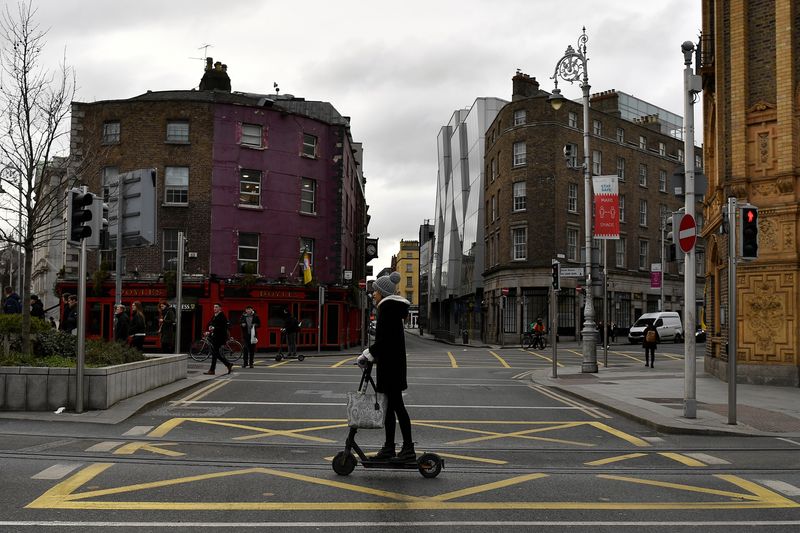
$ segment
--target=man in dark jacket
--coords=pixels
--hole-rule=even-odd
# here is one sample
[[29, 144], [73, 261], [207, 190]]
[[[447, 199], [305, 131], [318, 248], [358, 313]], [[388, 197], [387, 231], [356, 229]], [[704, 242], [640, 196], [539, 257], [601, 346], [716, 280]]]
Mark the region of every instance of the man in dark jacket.
[[284, 319], [284, 328], [287, 340], [287, 355], [290, 357], [297, 357], [297, 350], [296, 346], [299, 327], [299, 321], [290, 313], [288, 309], [284, 309], [283, 313]]
[[159, 304], [159, 308], [161, 315], [159, 322], [159, 331], [162, 353], [169, 354], [174, 353], [176, 338], [176, 314], [174, 306], [170, 305], [167, 300], [162, 300]]
[[18, 294], [14, 292], [11, 287], [5, 287], [4, 292], [4, 297], [3, 312], [7, 314], [18, 314], [22, 312], [22, 307], [20, 298]]
[[[396, 461], [415, 461], [416, 455], [412, 438], [410, 418], [403, 402], [402, 392], [407, 388], [407, 362], [405, 346], [405, 332], [404, 321], [408, 314], [410, 303], [405, 299], [395, 294], [397, 284], [401, 278], [399, 272], [393, 272], [388, 276], [382, 276], [373, 282], [373, 295], [377, 308], [377, 319], [375, 341], [358, 359], [359, 366], [363, 366], [372, 361], [376, 362], [376, 386], [378, 391], [384, 393], [387, 398], [387, 409], [385, 421], [386, 442], [375, 458], [380, 460], [393, 459], [396, 455]], [[395, 451], [395, 424], [397, 420], [404, 440], [399, 455]]]
[[127, 344], [129, 333], [129, 325], [130, 321], [124, 305], [120, 304], [115, 307], [114, 324], [114, 337], [115, 341], [123, 344]]
[[44, 320], [45, 316], [44, 306], [43, 304], [37, 295], [33, 294], [30, 298], [31, 298], [31, 307], [30, 316]]
[[220, 350], [223, 345], [228, 341], [228, 322], [221, 305], [217, 303], [213, 305], [214, 315], [208, 325], [210, 339], [212, 350], [212, 358], [210, 370], [204, 373], [207, 375], [214, 375], [218, 358], [227, 368], [229, 374], [232, 370], [233, 365], [228, 361]]
[[77, 295], [69, 295], [64, 311], [64, 318], [62, 322], [61, 329], [68, 333], [74, 333], [78, 326], [78, 302]]

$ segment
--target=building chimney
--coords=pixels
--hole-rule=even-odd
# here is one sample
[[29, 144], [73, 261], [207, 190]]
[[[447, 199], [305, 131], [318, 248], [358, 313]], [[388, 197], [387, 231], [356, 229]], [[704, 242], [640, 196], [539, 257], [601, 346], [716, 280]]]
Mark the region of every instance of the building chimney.
[[535, 77], [531, 77], [518, 69], [515, 75], [512, 79], [512, 101], [539, 95], [539, 84]]
[[227, 66], [218, 61], [215, 64], [212, 57], [206, 57], [206, 63], [205, 72], [200, 82], [199, 90], [219, 90], [229, 92], [231, 91], [231, 83], [229, 75], [227, 73]]

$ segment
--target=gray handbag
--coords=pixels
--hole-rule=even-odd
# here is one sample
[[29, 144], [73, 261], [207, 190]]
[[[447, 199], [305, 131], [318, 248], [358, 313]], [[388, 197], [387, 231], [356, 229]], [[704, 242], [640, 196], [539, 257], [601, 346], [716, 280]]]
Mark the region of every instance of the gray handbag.
[[384, 427], [384, 423], [387, 406], [387, 399], [385, 395], [375, 390], [375, 384], [371, 376], [371, 368], [365, 368], [362, 377], [361, 382], [357, 391], [348, 392], [347, 411], [347, 416], [348, 426], [353, 428], [368, 429], [379, 429]]

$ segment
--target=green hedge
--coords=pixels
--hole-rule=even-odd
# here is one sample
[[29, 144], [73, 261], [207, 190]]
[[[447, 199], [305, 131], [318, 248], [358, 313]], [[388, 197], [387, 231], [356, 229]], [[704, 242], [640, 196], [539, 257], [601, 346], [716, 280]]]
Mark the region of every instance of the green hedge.
[[[53, 329], [46, 322], [36, 318], [31, 318], [31, 342], [32, 354], [28, 355], [22, 354], [20, 337], [21, 315], [0, 315], [0, 342], [2, 342], [2, 353], [0, 353], [0, 366], [70, 367], [76, 367], [77, 345], [77, 336]], [[146, 359], [141, 352], [126, 345], [102, 340], [87, 340], [85, 346], [85, 366], [90, 367], [103, 367], [138, 361]]]

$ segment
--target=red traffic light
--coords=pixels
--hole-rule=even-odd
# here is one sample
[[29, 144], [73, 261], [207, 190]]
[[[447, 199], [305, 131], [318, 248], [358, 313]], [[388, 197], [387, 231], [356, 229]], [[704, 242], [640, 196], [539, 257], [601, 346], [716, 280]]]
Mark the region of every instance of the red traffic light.
[[746, 220], [749, 224], [753, 222], [755, 218], [755, 211], [751, 209], [749, 209], [745, 211], [745, 214]]

